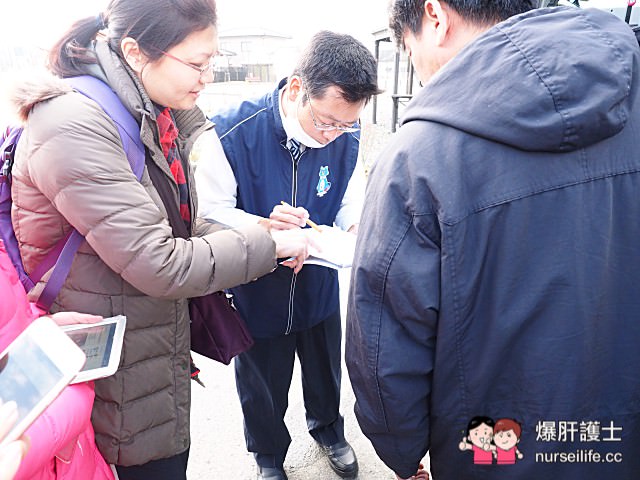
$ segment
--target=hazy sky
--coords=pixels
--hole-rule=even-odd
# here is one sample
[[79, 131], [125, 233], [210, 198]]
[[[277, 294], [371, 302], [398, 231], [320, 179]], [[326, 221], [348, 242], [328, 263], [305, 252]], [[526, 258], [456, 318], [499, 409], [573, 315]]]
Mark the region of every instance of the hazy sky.
[[[291, 36], [303, 43], [317, 30], [326, 29], [351, 34], [371, 47], [373, 43], [371, 32], [385, 27], [387, 19], [386, 12], [388, 0], [324, 0], [320, 1], [302, 0], [218, 0], [219, 29], [223, 32], [227, 29], [245, 27], [262, 27]], [[0, 28], [0, 43], [29, 44], [47, 48], [74, 20], [96, 14], [107, 7], [108, 0], [2, 0], [2, 28]]]

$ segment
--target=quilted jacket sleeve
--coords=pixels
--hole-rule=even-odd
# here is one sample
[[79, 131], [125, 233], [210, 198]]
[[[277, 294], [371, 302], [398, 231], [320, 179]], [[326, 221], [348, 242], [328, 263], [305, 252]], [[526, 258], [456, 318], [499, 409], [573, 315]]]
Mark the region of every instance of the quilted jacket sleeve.
[[[31, 112], [25, 138], [19, 147], [16, 176], [23, 176], [20, 181], [33, 184], [51, 205], [43, 205], [44, 209], [52, 207], [83, 235], [102, 261], [135, 287], [150, 296], [172, 298], [197, 296], [250, 281], [270, 271], [275, 265], [275, 247], [269, 233], [259, 225], [252, 225], [242, 229], [221, 231], [185, 240], [174, 238], [155, 191], [146, 172], [139, 183], [133, 174], [123, 151], [116, 126], [97, 105], [79, 94], [69, 93], [37, 105]], [[44, 234], [60, 237], [54, 221], [40, 223]]]

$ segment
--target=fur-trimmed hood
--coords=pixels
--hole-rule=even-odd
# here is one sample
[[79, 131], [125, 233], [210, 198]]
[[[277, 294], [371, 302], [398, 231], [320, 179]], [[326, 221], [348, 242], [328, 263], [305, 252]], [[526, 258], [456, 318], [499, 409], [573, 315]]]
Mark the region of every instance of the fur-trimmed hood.
[[14, 80], [14, 84], [9, 87], [9, 95], [8, 100], [12, 109], [18, 120], [22, 123], [26, 122], [29, 114], [35, 105], [39, 103], [56, 97], [72, 91], [72, 88], [63, 80], [44, 70], [41, 71], [24, 74], [19, 78]]

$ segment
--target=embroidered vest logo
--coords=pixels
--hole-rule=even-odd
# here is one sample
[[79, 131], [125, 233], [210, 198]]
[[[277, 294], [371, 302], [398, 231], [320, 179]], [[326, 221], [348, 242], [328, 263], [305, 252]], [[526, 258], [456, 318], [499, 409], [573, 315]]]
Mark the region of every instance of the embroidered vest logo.
[[321, 166], [319, 172], [319, 180], [316, 189], [318, 197], [322, 197], [330, 190], [331, 186], [331, 182], [329, 182], [327, 178], [329, 174], [329, 166]]

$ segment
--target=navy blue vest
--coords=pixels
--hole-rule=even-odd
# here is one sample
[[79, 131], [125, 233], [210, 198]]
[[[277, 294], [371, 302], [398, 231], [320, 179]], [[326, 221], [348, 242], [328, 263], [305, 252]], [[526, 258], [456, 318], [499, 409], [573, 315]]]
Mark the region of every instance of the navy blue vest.
[[[217, 132], [238, 184], [237, 207], [252, 214], [268, 217], [274, 206], [284, 201], [292, 205], [306, 207], [312, 220], [319, 224], [333, 225], [346, 189], [356, 164], [359, 145], [359, 135], [346, 133], [322, 149], [306, 149], [296, 163], [286, 146], [287, 137], [279, 114], [279, 90], [284, 84], [284, 79], [275, 91], [257, 100], [245, 101], [235, 108], [213, 117]], [[233, 289], [236, 305], [253, 335], [258, 338], [267, 338], [310, 328], [339, 310], [339, 300], [337, 270], [306, 264], [296, 277], [290, 268], [280, 266], [273, 272], [253, 282]]]

